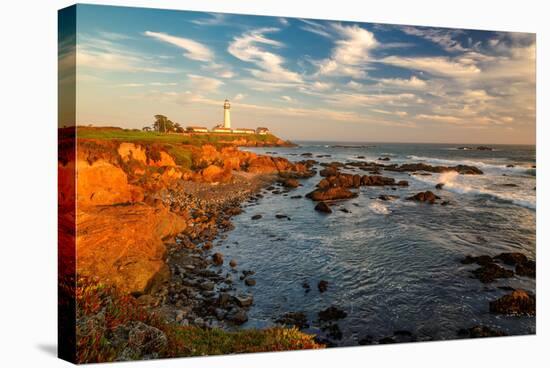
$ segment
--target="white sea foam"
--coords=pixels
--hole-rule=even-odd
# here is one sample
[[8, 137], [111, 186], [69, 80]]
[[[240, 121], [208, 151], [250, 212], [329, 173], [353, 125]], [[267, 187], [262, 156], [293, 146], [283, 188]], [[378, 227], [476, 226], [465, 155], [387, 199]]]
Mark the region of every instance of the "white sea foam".
[[460, 165], [464, 165], [475, 166], [483, 170], [497, 170], [500, 172], [522, 172], [526, 173], [530, 170], [535, 170], [528, 166], [517, 165], [513, 167], [507, 167], [507, 163], [498, 164], [494, 163], [489, 163], [480, 161], [464, 160], [456, 160], [444, 159], [429, 157], [412, 155], [408, 155], [407, 158], [411, 160], [419, 161], [423, 161], [434, 164], [439, 165], [453, 166]]
[[535, 210], [536, 208], [536, 197], [527, 191], [513, 187], [507, 190], [498, 191], [487, 188], [488, 185], [497, 185], [500, 183], [495, 180], [501, 180], [501, 177], [489, 177], [485, 178], [479, 177], [469, 177], [453, 172], [448, 172], [439, 175], [427, 176], [413, 176], [416, 180], [434, 185], [438, 183], [445, 183], [443, 189], [460, 194], [489, 196], [493, 198], [515, 204], [519, 206]]
[[391, 212], [387, 206], [382, 203], [378, 201], [376, 201], [369, 204], [369, 209], [374, 212], [378, 214], [386, 215], [390, 213], [392, 213]]

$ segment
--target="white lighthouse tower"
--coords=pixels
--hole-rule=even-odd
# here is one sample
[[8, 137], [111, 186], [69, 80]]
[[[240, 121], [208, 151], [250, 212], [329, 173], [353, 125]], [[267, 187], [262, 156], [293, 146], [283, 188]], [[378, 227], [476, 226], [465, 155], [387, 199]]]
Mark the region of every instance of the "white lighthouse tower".
[[224, 102], [224, 123], [223, 127], [226, 128], [230, 129], [231, 128], [230, 109], [230, 104], [228, 100], [226, 99]]

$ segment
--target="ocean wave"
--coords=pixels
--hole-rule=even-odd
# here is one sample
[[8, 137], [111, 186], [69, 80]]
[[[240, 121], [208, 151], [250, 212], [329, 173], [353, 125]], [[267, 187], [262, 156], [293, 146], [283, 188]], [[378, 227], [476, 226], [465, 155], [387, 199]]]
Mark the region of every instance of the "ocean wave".
[[476, 187], [471, 184], [457, 181], [454, 180], [460, 176], [454, 172], [448, 172], [438, 176], [426, 177], [415, 176], [414, 179], [432, 185], [439, 183], [445, 183], [443, 190], [447, 190], [458, 194], [462, 194], [478, 196], [486, 196], [505, 202], [510, 203], [533, 210], [536, 210], [536, 197], [526, 195], [525, 192], [514, 190], [503, 192], [491, 190], [483, 187]]
[[412, 155], [408, 155], [407, 158], [411, 160], [424, 161], [435, 164], [450, 166], [462, 165], [475, 166], [482, 169], [492, 169], [501, 171], [522, 172], [526, 172], [530, 170], [535, 170], [529, 166], [517, 165], [513, 167], [507, 167], [508, 164], [500, 164], [488, 163], [480, 161], [464, 160], [460, 160], [444, 159], [429, 157]]
[[[442, 148], [442, 150], [457, 151], [481, 151], [474, 148], [464, 147], [458, 148], [460, 147], [449, 147], [447, 148]], [[491, 152], [494, 152], [501, 151], [501, 149], [493, 148], [492, 147]]]
[[382, 203], [378, 201], [376, 201], [369, 204], [369, 209], [374, 212], [378, 214], [386, 215], [390, 213], [392, 213], [391, 212], [387, 206]]

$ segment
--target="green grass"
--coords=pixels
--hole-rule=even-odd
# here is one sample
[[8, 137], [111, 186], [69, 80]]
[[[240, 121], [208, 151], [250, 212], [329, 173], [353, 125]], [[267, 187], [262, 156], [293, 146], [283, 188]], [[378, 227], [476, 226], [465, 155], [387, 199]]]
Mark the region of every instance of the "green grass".
[[[275, 327], [261, 330], [257, 329], [252, 329], [230, 332], [219, 329], [205, 329], [191, 326], [185, 327], [164, 322], [157, 314], [151, 313], [139, 305], [133, 297], [119, 293], [113, 286], [109, 286], [84, 278], [80, 278], [75, 289], [73, 282], [71, 295], [75, 297], [78, 308], [78, 329], [81, 333], [77, 334], [77, 363], [86, 363], [109, 362], [115, 360], [125, 348], [125, 344], [112, 344], [113, 332], [117, 327], [132, 321], [139, 321], [159, 329], [166, 334], [168, 345], [157, 353], [162, 358], [260, 352], [311, 349], [319, 349], [325, 346], [315, 342], [313, 335], [303, 333], [294, 328]], [[100, 314], [102, 323], [85, 323], [85, 321], [95, 320]], [[136, 359], [142, 358], [136, 355]]]
[[174, 133], [170, 134], [154, 132], [149, 132], [111, 127], [77, 127], [77, 138], [83, 139], [118, 140], [128, 142], [145, 143], [152, 142], [161, 143], [184, 144], [199, 146], [205, 144], [217, 145], [245, 138], [249, 142], [258, 142], [267, 143], [276, 142], [278, 138], [270, 134], [263, 135], [255, 134], [238, 134], [210, 133], [178, 134]]
[[228, 354], [275, 351], [282, 351], [308, 349], [317, 349], [323, 347], [315, 342], [312, 335], [305, 334], [294, 328], [284, 328], [278, 327], [265, 329], [261, 330], [257, 329], [251, 329], [232, 332], [227, 332], [220, 329], [205, 329], [194, 327], [177, 327], [172, 331], [171, 339], [176, 349], [173, 356], [198, 356]]
[[169, 155], [173, 158], [177, 165], [181, 166], [188, 169], [192, 168], [193, 163], [192, 152], [184, 146], [180, 145], [165, 144], [163, 148], [166, 150]]

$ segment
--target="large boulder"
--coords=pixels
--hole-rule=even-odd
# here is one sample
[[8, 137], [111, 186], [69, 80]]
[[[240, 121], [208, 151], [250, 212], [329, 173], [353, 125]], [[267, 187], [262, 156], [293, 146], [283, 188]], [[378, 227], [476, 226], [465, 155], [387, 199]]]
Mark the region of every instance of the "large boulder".
[[90, 164], [87, 160], [78, 160], [76, 169], [77, 182], [77, 202], [79, 206], [98, 205], [107, 205], [123, 203], [138, 202], [143, 200], [144, 194], [143, 189], [137, 186], [129, 184], [127, 175], [122, 169], [103, 159], [100, 159]]
[[535, 278], [536, 274], [536, 265], [535, 261], [528, 259], [526, 255], [518, 252], [505, 252], [507, 253], [502, 253], [494, 257], [494, 259], [502, 262], [507, 265], [515, 266], [515, 270], [517, 275]]
[[306, 314], [302, 312], [288, 312], [278, 318], [275, 322], [282, 325], [291, 327], [293, 326], [301, 330], [304, 329], [309, 328], [309, 325]]
[[516, 315], [536, 315], [536, 297], [524, 290], [518, 289], [509, 294], [502, 297], [494, 301], [490, 302], [490, 311], [497, 314]]
[[478, 338], [493, 337], [508, 336], [505, 332], [499, 330], [495, 330], [489, 327], [481, 325], [479, 325], [466, 329], [460, 329], [458, 332], [458, 336], [464, 338]]
[[223, 256], [222, 254], [217, 252], [213, 254], [212, 259], [213, 263], [218, 266], [222, 265], [224, 261]]
[[297, 179], [291, 178], [285, 178], [280, 181], [284, 188], [298, 188], [300, 184]]
[[161, 167], [168, 166], [176, 166], [176, 164], [173, 158], [167, 153], [163, 151], [158, 152], [158, 157], [156, 157], [156, 160], [152, 159], [149, 160], [148, 164], [151, 166]]
[[475, 256], [468, 255], [463, 259], [461, 261], [462, 264], [471, 264], [475, 263], [481, 266], [493, 263], [493, 258], [487, 255]]
[[338, 187], [333, 187], [325, 190], [318, 189], [311, 192], [306, 195], [306, 197], [311, 199], [314, 201], [320, 201], [337, 200], [348, 199], [357, 197], [357, 193], [352, 192], [346, 188]]
[[332, 213], [332, 211], [331, 209], [325, 202], [321, 201], [316, 205], [314, 209], [319, 212], [326, 213]]
[[440, 197], [436, 195], [432, 192], [430, 191], [425, 191], [427, 192], [422, 192], [418, 193], [413, 196], [407, 198], [407, 200], [411, 200], [429, 203], [429, 204], [433, 204], [438, 199], [440, 199]]
[[374, 175], [368, 176], [369, 175], [365, 175], [361, 177], [361, 185], [364, 186], [376, 186], [395, 185], [396, 183], [394, 178], [391, 178], [378, 175]]
[[508, 265], [515, 265], [519, 263], [523, 263], [527, 261], [527, 257], [523, 254], [518, 252], [506, 252], [498, 255], [494, 257], [494, 259], [499, 260]]
[[210, 165], [201, 171], [201, 177], [202, 181], [210, 183], [219, 182], [226, 182], [230, 180], [232, 176], [231, 171], [220, 167], [216, 165]]
[[128, 162], [129, 160], [133, 160], [138, 161], [144, 164], [147, 164], [147, 157], [145, 149], [142, 147], [133, 143], [122, 142], [119, 146], [117, 150], [118, 153], [121, 157], [123, 161]]
[[513, 271], [505, 269], [493, 263], [483, 264], [480, 268], [472, 271], [473, 275], [483, 283], [489, 283], [494, 281], [499, 278], [508, 278], [513, 277], [514, 273]]
[[248, 321], [248, 316], [246, 310], [237, 307], [233, 307], [226, 315], [226, 319], [232, 322], [237, 325], [239, 325], [243, 324]]
[[521, 263], [517, 264], [515, 270], [516, 274], [520, 276], [524, 276], [532, 278], [536, 278], [536, 265], [535, 261], [529, 260], [528, 260], [523, 263]]
[[332, 306], [326, 309], [319, 312], [318, 315], [320, 321], [331, 321], [341, 319], [347, 317], [347, 313], [344, 311], [336, 307]]
[[138, 294], [147, 292], [154, 284], [167, 276], [167, 268], [164, 262], [165, 247], [163, 239], [175, 236], [187, 227], [184, 218], [173, 213], [164, 207], [153, 207], [143, 204], [134, 204], [122, 206], [99, 206], [79, 208], [76, 219], [76, 253], [78, 254], [77, 271], [78, 275], [98, 277], [102, 283], [113, 284], [123, 292]]
[[480, 175], [484, 173], [478, 168], [474, 166], [464, 165], [458, 165], [449, 167], [445, 166], [433, 166], [428, 164], [422, 163], [408, 163], [398, 166], [388, 166], [384, 169], [388, 171], [409, 172], [415, 172], [419, 171], [435, 173], [442, 173], [451, 171], [455, 171], [460, 174], [471, 175]]
[[324, 177], [333, 176], [335, 176], [339, 174], [338, 168], [333, 166], [328, 166], [319, 172], [320, 175]]

